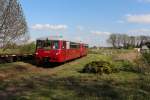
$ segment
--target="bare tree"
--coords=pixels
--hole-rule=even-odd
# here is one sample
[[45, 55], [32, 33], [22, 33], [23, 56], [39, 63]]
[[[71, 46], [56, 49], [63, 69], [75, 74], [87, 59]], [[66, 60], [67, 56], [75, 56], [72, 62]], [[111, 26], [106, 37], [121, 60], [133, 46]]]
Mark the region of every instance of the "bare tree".
[[19, 0], [0, 0], [0, 44], [3, 49], [3, 50], [7, 49], [8, 46], [7, 45], [11, 43], [17, 42], [19, 40], [24, 40], [27, 35], [27, 24], [20, 4], [18, 1]]
[[147, 45], [147, 46], [150, 50], [150, 42], [146, 42], [145, 45]]
[[150, 36], [129, 36], [126, 34], [120, 34], [116, 33], [118, 34], [114, 33], [116, 34], [111, 34], [108, 40], [109, 43], [112, 44], [113, 47], [116, 48], [123, 48], [127, 49], [131, 47], [131, 48], [138, 47], [138, 48], [145, 44], [146, 42], [150, 42]]
[[131, 36], [130, 38], [131, 44], [132, 47], [136, 47], [136, 37], [135, 36]]
[[113, 35], [112, 33], [107, 41], [109, 43], [115, 48], [117, 47], [117, 43], [116, 45], [117, 41], [117, 34], [113, 33]]
[[141, 48], [143, 44], [144, 46], [145, 42], [149, 41], [148, 40], [148, 37], [146, 36], [142, 36], [144, 35], [140, 36], [140, 45], [139, 45]]

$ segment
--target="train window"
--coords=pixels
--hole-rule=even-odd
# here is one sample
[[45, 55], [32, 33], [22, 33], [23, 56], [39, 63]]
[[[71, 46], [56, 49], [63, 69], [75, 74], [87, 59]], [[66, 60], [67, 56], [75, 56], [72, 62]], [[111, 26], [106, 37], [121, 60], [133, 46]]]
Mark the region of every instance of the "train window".
[[43, 48], [47, 50], [54, 49], [59, 49], [59, 41], [55, 41], [47, 40], [37, 40], [37, 48]]
[[42, 48], [43, 46], [43, 45], [42, 41], [38, 40], [37, 39], [36, 47], [38, 48]]
[[66, 49], [70, 49], [70, 42], [66, 42]]
[[51, 41], [49, 40], [45, 40], [44, 43], [44, 49], [49, 50], [51, 49]]
[[53, 49], [59, 49], [59, 41], [53, 41]]
[[66, 49], [66, 42], [64, 41], [63, 40], [62, 49]]
[[37, 48], [38, 48], [51, 49], [51, 41], [47, 40], [37, 40]]
[[85, 48], [88, 48], [88, 45], [85, 45]]
[[75, 49], [80, 47], [81, 46], [77, 43], [71, 42], [70, 44], [70, 48]]
[[85, 44], [84, 43], [83, 48], [88, 48], [88, 46], [89, 45]]

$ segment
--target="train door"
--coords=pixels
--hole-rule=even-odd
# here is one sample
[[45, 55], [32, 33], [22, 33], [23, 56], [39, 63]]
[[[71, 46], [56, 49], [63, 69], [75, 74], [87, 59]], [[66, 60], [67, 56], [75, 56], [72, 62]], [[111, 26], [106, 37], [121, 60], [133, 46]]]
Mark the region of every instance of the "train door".
[[69, 60], [70, 58], [70, 42], [68, 41], [66, 41], [66, 60]]
[[67, 55], [66, 45], [66, 41], [62, 41], [62, 57], [63, 61], [66, 61], [67, 57], [66, 59]]
[[80, 56], [83, 56], [83, 44], [80, 44]]

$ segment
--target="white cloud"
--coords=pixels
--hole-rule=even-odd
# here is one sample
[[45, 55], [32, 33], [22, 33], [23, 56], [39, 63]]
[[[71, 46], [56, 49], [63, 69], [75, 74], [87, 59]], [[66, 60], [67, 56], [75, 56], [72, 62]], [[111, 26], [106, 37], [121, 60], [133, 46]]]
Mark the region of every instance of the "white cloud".
[[101, 35], [110, 35], [111, 33], [110, 32], [106, 32], [96, 31], [91, 31], [92, 34]]
[[127, 33], [129, 33], [133, 35], [150, 35], [150, 29], [146, 29], [142, 28], [144, 29], [139, 29], [131, 30]]
[[126, 20], [131, 23], [135, 23], [144, 24], [150, 24], [150, 14], [146, 14], [138, 15], [130, 15], [130, 14], [126, 16]]
[[67, 25], [63, 25], [61, 24], [57, 25], [45, 24], [36, 24], [31, 27], [31, 28], [35, 30], [47, 30], [56, 31], [61, 30], [65, 30], [69, 27]]

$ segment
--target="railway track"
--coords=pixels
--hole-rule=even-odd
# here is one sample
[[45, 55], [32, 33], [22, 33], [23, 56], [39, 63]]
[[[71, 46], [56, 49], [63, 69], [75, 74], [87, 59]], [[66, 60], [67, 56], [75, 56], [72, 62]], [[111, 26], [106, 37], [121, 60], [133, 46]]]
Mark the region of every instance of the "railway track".
[[34, 58], [34, 54], [0, 54], [0, 64], [5, 63], [9, 63], [13, 62], [20, 61], [32, 60]]

